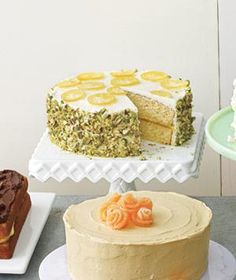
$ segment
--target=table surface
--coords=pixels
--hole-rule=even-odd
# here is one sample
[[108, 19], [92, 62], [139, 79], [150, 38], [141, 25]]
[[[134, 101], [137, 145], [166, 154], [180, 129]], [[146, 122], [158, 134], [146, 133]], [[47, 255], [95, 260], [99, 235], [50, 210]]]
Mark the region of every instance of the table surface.
[[[16, 279], [33, 280], [39, 280], [38, 271], [40, 264], [45, 257], [52, 251], [65, 243], [64, 227], [62, 219], [63, 214], [68, 206], [77, 203], [92, 197], [86, 196], [57, 196], [54, 203], [53, 207], [32, 258], [27, 271], [24, 275], [8, 275], [4, 274], [0, 275], [0, 280], [12, 280]], [[206, 203], [213, 211], [213, 219], [211, 239], [221, 244], [227, 248], [236, 256], [236, 234], [235, 236], [236, 228], [236, 197], [227, 197], [221, 198], [217, 197], [202, 197], [198, 199]]]

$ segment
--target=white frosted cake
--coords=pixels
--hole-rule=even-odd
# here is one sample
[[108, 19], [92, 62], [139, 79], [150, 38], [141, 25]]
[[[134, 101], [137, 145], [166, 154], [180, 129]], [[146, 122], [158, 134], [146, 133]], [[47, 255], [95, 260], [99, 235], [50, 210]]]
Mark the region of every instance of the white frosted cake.
[[233, 135], [228, 136], [228, 141], [231, 142], [236, 142], [236, 78], [233, 83], [233, 95], [231, 101], [231, 106], [234, 112], [234, 116], [233, 121], [231, 124], [231, 125], [234, 130], [234, 131]]
[[206, 270], [208, 263], [208, 252], [212, 212], [205, 204], [199, 201], [177, 193], [139, 191], [137, 192], [130, 192], [123, 195], [116, 194], [85, 201], [80, 204], [70, 206], [64, 215], [64, 220], [66, 233], [67, 255], [68, 267], [71, 279], [76, 280], [180, 280], [199, 280]]
[[51, 141], [62, 149], [76, 153], [82, 153], [90, 156], [117, 157], [136, 156], [141, 154], [141, 139], [147, 140], [158, 143], [172, 145], [181, 145], [190, 139], [194, 131], [193, 127], [192, 106], [192, 95], [189, 81], [173, 78], [168, 74], [158, 71], [146, 71], [129, 70], [125, 71], [96, 73], [82, 73], [76, 76], [62, 81], [57, 84], [49, 91], [47, 101], [48, 126], [49, 134]]

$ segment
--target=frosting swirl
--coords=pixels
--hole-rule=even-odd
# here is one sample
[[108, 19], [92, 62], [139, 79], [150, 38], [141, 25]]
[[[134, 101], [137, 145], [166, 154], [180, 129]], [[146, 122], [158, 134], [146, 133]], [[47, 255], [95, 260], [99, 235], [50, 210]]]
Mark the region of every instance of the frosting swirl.
[[[137, 199], [144, 197], [152, 199], [153, 205], [152, 211], [153, 219], [152, 227], [142, 227], [130, 226], [120, 231], [114, 231], [105, 224], [101, 223], [98, 210], [101, 204], [108, 199], [106, 197], [102, 197], [86, 201], [78, 205], [74, 205], [69, 208], [65, 214], [64, 219], [65, 221], [77, 234], [89, 236], [93, 239], [94, 238], [98, 241], [105, 243], [107, 242], [115, 244], [159, 244], [185, 239], [203, 232], [209, 225], [212, 217], [212, 211], [202, 202], [180, 194], [164, 192], [144, 192], [141, 191], [133, 193]], [[142, 210], [139, 215], [147, 214], [147, 210]]]

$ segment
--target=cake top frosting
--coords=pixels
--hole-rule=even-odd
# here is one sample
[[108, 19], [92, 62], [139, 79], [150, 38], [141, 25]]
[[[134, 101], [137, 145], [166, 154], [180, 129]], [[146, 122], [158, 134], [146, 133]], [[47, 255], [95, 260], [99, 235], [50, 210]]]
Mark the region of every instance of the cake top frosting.
[[76, 234], [88, 236], [92, 239], [95, 239], [103, 243], [124, 244], [158, 244], [167, 243], [172, 241], [185, 239], [204, 231], [210, 224], [212, 216], [211, 210], [202, 202], [177, 193], [159, 192], [139, 191], [134, 193], [136, 197], [146, 197], [152, 199], [153, 206], [152, 211], [153, 223], [151, 227], [139, 227], [132, 224], [121, 230], [114, 230], [108, 227], [105, 223], [101, 223], [99, 212], [99, 207], [108, 197], [101, 197], [96, 199], [88, 200], [80, 204], [70, 206], [63, 217], [66, 225], [75, 231]]
[[[129, 91], [157, 101], [171, 108], [175, 108], [178, 101], [184, 97], [187, 93], [191, 91], [189, 81], [185, 81], [180, 79], [175, 79], [165, 73], [158, 71], [147, 71], [127, 70], [125, 71], [117, 71], [100, 73], [94, 72], [77, 74], [78, 75], [59, 82], [54, 87], [50, 89], [49, 94], [60, 102], [63, 101], [74, 109], [78, 108], [85, 111], [96, 112], [104, 108], [111, 112], [119, 112], [128, 109], [137, 112], [137, 109], [125, 94]], [[109, 100], [108, 95], [112, 95], [114, 97]], [[100, 95], [99, 98], [93, 96], [95, 95]], [[82, 91], [79, 94], [78, 90]]]

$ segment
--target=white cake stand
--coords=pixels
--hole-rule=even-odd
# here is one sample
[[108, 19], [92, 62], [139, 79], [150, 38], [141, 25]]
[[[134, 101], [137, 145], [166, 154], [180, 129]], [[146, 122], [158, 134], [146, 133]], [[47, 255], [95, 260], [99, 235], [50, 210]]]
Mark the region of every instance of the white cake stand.
[[[233, 280], [236, 273], [236, 262], [233, 256], [226, 248], [215, 242], [211, 241], [209, 249], [209, 263], [208, 268], [201, 280]], [[40, 280], [71, 280], [67, 270], [66, 259], [66, 250], [64, 245], [55, 250], [48, 255], [43, 261], [40, 266], [39, 270], [39, 274]]]
[[143, 153], [142, 157], [112, 158], [92, 158], [63, 151], [55, 145], [51, 144], [47, 132], [45, 132], [35, 150], [29, 163], [29, 174], [34, 177], [43, 182], [51, 178], [53, 178], [60, 182], [67, 178], [71, 178], [73, 181], [78, 182], [85, 178], [87, 178], [94, 183], [104, 178], [111, 183], [110, 192], [124, 192], [135, 189], [134, 179], [138, 178], [145, 183], [155, 178], [164, 183], [171, 179], [173, 179], [180, 183], [184, 182], [189, 178], [198, 176], [200, 164], [204, 146], [204, 120], [201, 113], [194, 113], [196, 118], [194, 125], [196, 132], [189, 143], [179, 147], [155, 144], [143, 140], [142, 147]]

